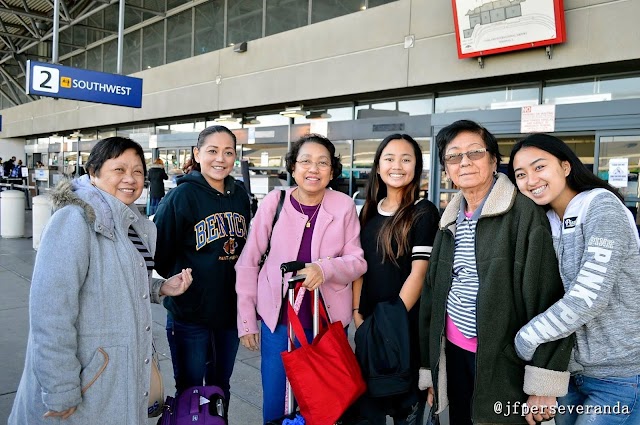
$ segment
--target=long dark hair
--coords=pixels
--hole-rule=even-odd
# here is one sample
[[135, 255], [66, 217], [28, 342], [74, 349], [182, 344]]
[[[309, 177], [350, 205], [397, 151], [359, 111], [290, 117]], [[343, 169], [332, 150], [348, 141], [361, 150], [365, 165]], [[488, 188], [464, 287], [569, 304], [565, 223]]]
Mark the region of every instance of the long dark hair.
[[511, 181], [516, 185], [513, 164], [515, 156], [522, 148], [531, 147], [540, 149], [556, 157], [560, 162], [565, 161], [569, 162], [571, 169], [569, 174], [566, 178], [567, 185], [573, 190], [578, 193], [597, 188], [602, 188], [611, 192], [623, 202], [623, 198], [619, 192], [607, 182], [599, 178], [586, 167], [572, 150], [561, 140], [553, 136], [546, 134], [539, 133], [530, 135], [515, 144], [511, 152], [508, 167], [508, 175]]
[[[410, 249], [408, 235], [414, 223], [418, 217], [415, 207], [415, 203], [419, 196], [421, 176], [423, 167], [422, 153], [419, 144], [410, 136], [406, 134], [391, 134], [384, 139], [377, 148], [366, 188], [366, 199], [360, 216], [361, 228], [376, 215], [378, 203], [387, 196], [387, 187], [378, 173], [381, 155], [386, 146], [393, 140], [403, 140], [411, 145], [416, 159], [413, 179], [403, 190], [401, 202], [399, 208], [390, 220], [385, 221], [377, 237], [377, 248], [382, 254], [383, 262], [388, 260], [398, 267], [397, 259], [407, 253]], [[397, 245], [397, 252], [393, 252], [393, 242]]]

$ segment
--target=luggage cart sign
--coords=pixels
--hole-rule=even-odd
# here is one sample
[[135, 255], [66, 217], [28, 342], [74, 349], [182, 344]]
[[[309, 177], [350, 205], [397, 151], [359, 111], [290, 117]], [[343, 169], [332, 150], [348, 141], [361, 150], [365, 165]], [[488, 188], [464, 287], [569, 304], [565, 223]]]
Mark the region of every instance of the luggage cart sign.
[[106, 73], [32, 61], [27, 61], [26, 94], [83, 101], [98, 103], [140, 108], [142, 103], [142, 79], [115, 74]]

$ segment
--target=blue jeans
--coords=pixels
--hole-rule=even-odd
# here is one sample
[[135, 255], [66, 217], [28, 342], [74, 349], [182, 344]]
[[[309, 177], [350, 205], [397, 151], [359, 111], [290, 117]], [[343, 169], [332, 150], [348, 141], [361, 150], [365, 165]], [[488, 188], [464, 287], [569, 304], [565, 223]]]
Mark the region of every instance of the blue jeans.
[[147, 216], [150, 216], [155, 214], [157, 210], [157, 208], [162, 198], [157, 198], [151, 197], [150, 196], [148, 205]]
[[[631, 425], [640, 424], [640, 375], [623, 378], [616, 377], [600, 378], [590, 377], [578, 374], [570, 378], [569, 391], [567, 395], [558, 399], [558, 404], [564, 407], [567, 411], [562, 415], [558, 412], [555, 418], [556, 425]], [[576, 413], [576, 406], [584, 411]], [[568, 409], [572, 409], [571, 414]]]
[[171, 353], [177, 392], [179, 393], [190, 387], [204, 385], [214, 385], [219, 386], [223, 391], [228, 404], [230, 393], [230, 378], [232, 374], [239, 343], [236, 329], [215, 330], [199, 325], [177, 321], [167, 315], [166, 331]]
[[[263, 322], [261, 328], [261, 371], [263, 395], [263, 423], [282, 417], [285, 413], [285, 404], [286, 382], [285, 374], [281, 356], [281, 352], [288, 350], [287, 343], [288, 339], [287, 332], [287, 326], [278, 324], [273, 334]], [[306, 338], [310, 343], [313, 338], [313, 334], [312, 330], [305, 330]]]

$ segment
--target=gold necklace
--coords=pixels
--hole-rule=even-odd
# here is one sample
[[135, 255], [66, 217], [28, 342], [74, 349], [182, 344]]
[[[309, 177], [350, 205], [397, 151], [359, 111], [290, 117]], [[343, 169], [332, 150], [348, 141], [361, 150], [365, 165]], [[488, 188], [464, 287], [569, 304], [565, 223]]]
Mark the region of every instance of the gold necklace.
[[304, 212], [302, 208], [302, 205], [297, 196], [296, 195], [296, 199], [299, 205], [299, 209], [302, 214], [305, 215], [308, 219], [305, 225], [306, 229], [311, 227], [311, 222], [312, 220], [318, 212], [322, 202], [322, 200], [321, 200], [312, 216], [310, 217], [306, 214]]

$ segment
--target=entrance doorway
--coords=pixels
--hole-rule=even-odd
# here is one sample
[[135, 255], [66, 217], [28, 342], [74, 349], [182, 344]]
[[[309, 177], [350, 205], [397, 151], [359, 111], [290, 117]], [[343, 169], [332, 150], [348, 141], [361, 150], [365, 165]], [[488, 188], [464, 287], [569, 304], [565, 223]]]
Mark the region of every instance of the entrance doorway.
[[636, 220], [636, 224], [640, 226], [640, 218], [638, 214], [638, 209], [640, 201], [640, 190], [638, 180], [638, 176], [640, 172], [640, 130], [619, 132], [605, 132], [599, 133], [595, 136], [599, 142], [599, 150], [597, 167], [595, 171], [599, 177], [616, 187], [624, 197], [626, 206], [631, 210]]

